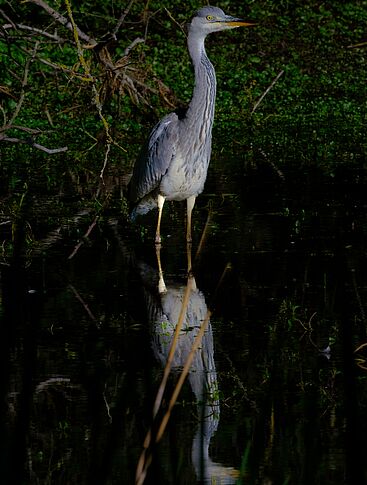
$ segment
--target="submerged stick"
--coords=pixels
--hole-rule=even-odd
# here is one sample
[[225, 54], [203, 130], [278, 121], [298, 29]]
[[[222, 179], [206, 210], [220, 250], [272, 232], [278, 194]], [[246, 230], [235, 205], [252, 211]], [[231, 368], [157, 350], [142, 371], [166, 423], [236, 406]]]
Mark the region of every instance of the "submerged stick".
[[72, 292], [77, 300], [79, 301], [90, 318], [93, 322], [97, 324], [97, 319], [94, 315], [90, 309], [88, 305], [84, 300], [76, 289], [72, 284], [69, 284], [68, 287]]
[[92, 223], [90, 225], [86, 232], [82, 238], [75, 247], [72, 253], [68, 256], [68, 260], [72, 259], [76, 254], [79, 250], [82, 245], [84, 244], [84, 240], [87, 239], [98, 222], [99, 216], [96, 216]]

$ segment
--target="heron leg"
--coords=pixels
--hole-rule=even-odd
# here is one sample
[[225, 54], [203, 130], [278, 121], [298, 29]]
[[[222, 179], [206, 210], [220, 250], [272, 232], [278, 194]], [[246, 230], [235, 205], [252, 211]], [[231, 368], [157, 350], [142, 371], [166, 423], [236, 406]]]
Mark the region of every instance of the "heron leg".
[[192, 246], [191, 243], [187, 243], [186, 249], [187, 253], [187, 269], [188, 279], [191, 280], [191, 289], [195, 292], [197, 288], [195, 279], [194, 274], [192, 268], [192, 257], [191, 250]]
[[167, 291], [166, 286], [164, 281], [163, 272], [162, 268], [160, 255], [161, 245], [157, 243], [156, 248], [156, 255], [158, 268], [159, 278], [158, 287], [158, 291], [160, 295], [166, 293]]
[[187, 199], [187, 222], [186, 239], [188, 243], [191, 243], [192, 239], [191, 234], [191, 223], [192, 211], [194, 207], [196, 198], [196, 196], [192, 196]]
[[165, 201], [165, 197], [159, 194], [158, 193], [158, 198], [157, 202], [158, 208], [158, 219], [157, 223], [155, 239], [155, 243], [160, 244], [161, 242], [160, 231], [160, 227], [162, 214], [163, 206]]

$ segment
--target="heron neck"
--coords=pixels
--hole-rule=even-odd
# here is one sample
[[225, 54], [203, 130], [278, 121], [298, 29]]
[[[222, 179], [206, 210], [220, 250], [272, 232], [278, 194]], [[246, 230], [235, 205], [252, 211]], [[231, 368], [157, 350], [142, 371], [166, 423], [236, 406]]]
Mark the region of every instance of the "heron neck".
[[190, 123], [200, 123], [206, 127], [205, 134], [210, 137], [214, 116], [216, 89], [216, 78], [214, 68], [206, 54], [204, 42], [206, 36], [190, 32], [188, 38], [188, 47], [195, 71], [195, 85], [192, 99], [189, 105], [186, 116]]

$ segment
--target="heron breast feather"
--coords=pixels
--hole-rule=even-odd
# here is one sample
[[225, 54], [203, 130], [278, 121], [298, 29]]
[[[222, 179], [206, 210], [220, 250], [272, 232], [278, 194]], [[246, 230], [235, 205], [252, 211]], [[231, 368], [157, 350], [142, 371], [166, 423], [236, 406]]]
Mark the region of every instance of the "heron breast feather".
[[208, 166], [208, 163], [204, 157], [202, 161], [194, 160], [189, 161], [184, 157], [180, 156], [176, 156], [172, 161], [166, 173], [162, 179], [160, 186], [160, 190], [165, 197], [169, 200], [184, 200], [193, 195], [197, 195], [202, 192], [206, 178]]

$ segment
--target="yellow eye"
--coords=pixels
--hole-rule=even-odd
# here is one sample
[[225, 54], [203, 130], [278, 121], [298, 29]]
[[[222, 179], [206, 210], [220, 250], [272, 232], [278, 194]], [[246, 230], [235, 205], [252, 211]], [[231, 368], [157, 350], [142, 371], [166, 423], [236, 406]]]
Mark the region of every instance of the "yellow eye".
[[214, 20], [214, 16], [210, 15], [206, 16], [206, 18], [209, 22], [210, 21]]

